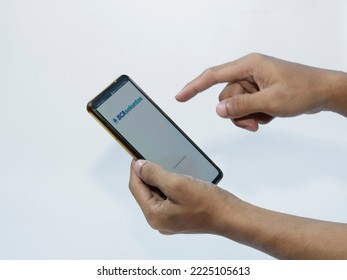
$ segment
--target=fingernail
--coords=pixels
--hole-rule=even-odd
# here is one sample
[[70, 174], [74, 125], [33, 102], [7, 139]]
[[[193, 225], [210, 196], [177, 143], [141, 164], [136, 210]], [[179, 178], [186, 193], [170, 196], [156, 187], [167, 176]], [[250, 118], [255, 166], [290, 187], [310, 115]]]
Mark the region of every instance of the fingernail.
[[134, 170], [136, 175], [140, 177], [140, 172], [142, 167], [146, 162], [145, 160], [141, 159], [140, 159], [136, 161], [134, 165]]
[[221, 102], [217, 105], [216, 110], [217, 114], [221, 117], [228, 117], [227, 108], [226, 110], [227, 103], [223, 101]]

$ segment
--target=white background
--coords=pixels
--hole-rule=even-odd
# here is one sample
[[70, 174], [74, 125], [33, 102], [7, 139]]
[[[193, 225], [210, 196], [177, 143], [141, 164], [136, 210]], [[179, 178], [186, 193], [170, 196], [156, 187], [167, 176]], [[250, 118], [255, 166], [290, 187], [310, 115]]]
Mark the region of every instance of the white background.
[[178, 104], [173, 97], [185, 84], [207, 67], [238, 58], [250, 52], [259, 52], [314, 66], [347, 71], [347, 2], [342, 0], [242, 1], [158, 1], [94, 1], [0, 0], [0, 214], [0, 259], [269, 259], [267, 255], [224, 238], [208, 235], [187, 235], [163, 236], [149, 227], [128, 189], [130, 156], [87, 114], [85, 107], [87, 102], [122, 73], [128, 74], [151, 96], [224, 171], [225, 176], [220, 185], [248, 202], [271, 209], [298, 215], [343, 222], [347, 220], [346, 202], [347, 188], [346, 156], [347, 152], [347, 119], [331, 113], [304, 116], [292, 119], [277, 119], [255, 133], [246, 132], [231, 125], [228, 120], [220, 119], [214, 112], [222, 86], [217, 86], [185, 104]]

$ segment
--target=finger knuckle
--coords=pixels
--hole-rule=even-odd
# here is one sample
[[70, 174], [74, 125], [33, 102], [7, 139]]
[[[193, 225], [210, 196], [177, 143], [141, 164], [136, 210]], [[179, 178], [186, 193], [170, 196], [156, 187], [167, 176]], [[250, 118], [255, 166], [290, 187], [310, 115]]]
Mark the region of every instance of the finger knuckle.
[[158, 219], [157, 215], [150, 215], [147, 217], [147, 221], [148, 223], [153, 229], [158, 230], [162, 229], [162, 222]]
[[155, 170], [154, 166], [147, 163], [142, 167], [141, 174], [141, 176], [143, 180], [147, 183], [151, 184], [153, 182], [155, 174]]
[[159, 209], [152, 209], [152, 211], [146, 215], [147, 221], [148, 223], [153, 229], [158, 230], [166, 230], [164, 231], [170, 230], [170, 226], [168, 224], [171, 219], [170, 217], [170, 213], [167, 212], [162, 209], [158, 210]]
[[130, 180], [129, 182], [128, 185], [128, 187], [131, 192], [132, 194], [133, 192], [133, 187], [134, 189], [133, 184]]
[[217, 84], [216, 75], [216, 67], [210, 67], [206, 69], [205, 69], [201, 75], [207, 82], [208, 80], [209, 86], [213, 86], [213, 85]]
[[266, 56], [260, 53], [254, 52], [253, 52], [251, 53], [248, 55], [247, 54], [247, 58], [249, 58], [251, 60], [256, 61], [260, 61], [264, 59], [265, 57]]
[[237, 95], [233, 97], [230, 106], [227, 106], [228, 113], [233, 116], [237, 116], [243, 113], [245, 109], [245, 103], [244, 96], [242, 95]]

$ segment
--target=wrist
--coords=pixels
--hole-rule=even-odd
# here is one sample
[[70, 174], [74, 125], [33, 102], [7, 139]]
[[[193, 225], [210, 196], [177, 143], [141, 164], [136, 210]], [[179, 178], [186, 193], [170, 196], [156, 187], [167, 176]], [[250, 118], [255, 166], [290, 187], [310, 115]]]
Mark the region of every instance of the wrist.
[[290, 215], [283, 214], [269, 210], [253, 205], [234, 197], [230, 200], [228, 205], [225, 209], [224, 219], [217, 234], [237, 242], [254, 248], [274, 256], [281, 257], [281, 249], [287, 246], [281, 241], [287, 241], [288, 244], [292, 244], [288, 240], [288, 235], [292, 234], [290, 228], [283, 225], [292, 223]]
[[345, 116], [347, 116], [347, 74], [343, 72], [337, 71], [332, 71], [330, 82], [329, 92], [327, 92], [327, 96], [328, 96], [326, 103], [325, 109], [329, 111], [335, 112]]
[[215, 230], [215, 234], [222, 236], [240, 243], [247, 244], [252, 243], [251, 241], [253, 233], [256, 227], [250, 219], [252, 215], [251, 213], [258, 213], [252, 208], [256, 208], [256, 207], [242, 200], [231, 194], [225, 201], [222, 213], [215, 219], [216, 223]]

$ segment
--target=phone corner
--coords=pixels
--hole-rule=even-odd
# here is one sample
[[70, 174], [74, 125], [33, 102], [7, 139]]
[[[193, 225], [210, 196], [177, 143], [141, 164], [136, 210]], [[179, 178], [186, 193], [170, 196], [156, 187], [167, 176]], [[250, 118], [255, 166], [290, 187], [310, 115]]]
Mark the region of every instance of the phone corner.
[[213, 184], [217, 184], [223, 179], [223, 175], [224, 175], [222, 171], [220, 170], [218, 170], [218, 174], [216, 178], [212, 181]]
[[88, 113], [91, 113], [93, 108], [92, 103], [92, 101], [89, 101], [86, 106], [86, 109]]

